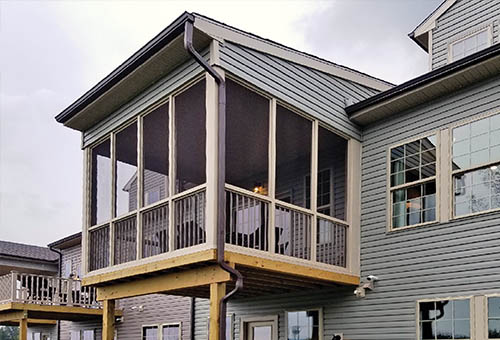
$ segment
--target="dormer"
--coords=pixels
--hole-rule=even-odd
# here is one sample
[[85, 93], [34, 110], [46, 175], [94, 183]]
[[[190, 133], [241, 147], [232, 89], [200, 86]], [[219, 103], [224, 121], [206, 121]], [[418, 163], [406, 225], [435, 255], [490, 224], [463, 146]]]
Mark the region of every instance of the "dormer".
[[429, 54], [429, 69], [432, 70], [448, 64], [487, 48], [499, 42], [500, 8], [500, 2], [488, 0], [446, 0], [408, 35]]

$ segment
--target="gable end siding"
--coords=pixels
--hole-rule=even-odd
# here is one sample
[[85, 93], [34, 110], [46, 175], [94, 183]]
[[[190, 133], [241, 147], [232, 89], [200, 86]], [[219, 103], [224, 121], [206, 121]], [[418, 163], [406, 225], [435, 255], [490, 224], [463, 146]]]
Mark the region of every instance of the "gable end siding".
[[449, 44], [468, 35], [472, 32], [491, 25], [493, 38], [492, 44], [499, 43], [500, 11], [500, 1], [470, 0], [459, 0], [437, 20], [436, 25], [432, 32], [432, 69], [446, 65], [448, 62], [448, 48]]

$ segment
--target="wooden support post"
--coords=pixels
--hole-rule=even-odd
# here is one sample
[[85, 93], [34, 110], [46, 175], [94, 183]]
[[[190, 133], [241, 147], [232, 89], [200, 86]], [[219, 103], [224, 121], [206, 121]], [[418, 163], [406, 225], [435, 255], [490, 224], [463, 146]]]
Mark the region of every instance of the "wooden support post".
[[102, 340], [113, 340], [114, 338], [115, 307], [115, 300], [103, 300], [103, 311], [102, 334]]
[[226, 291], [226, 283], [212, 283], [210, 286], [210, 300], [209, 331], [209, 340], [220, 340], [220, 335], [220, 302], [224, 296]]
[[28, 334], [27, 336], [28, 330], [28, 319], [26, 318], [22, 318], [19, 322], [19, 340], [27, 340]]

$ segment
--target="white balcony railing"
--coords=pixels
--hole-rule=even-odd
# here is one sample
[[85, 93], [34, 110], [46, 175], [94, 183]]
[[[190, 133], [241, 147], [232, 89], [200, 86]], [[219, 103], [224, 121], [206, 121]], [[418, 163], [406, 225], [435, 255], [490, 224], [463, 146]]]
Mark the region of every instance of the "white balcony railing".
[[96, 289], [93, 287], [81, 286], [81, 280], [42, 275], [11, 272], [12, 273], [0, 276], [0, 303], [14, 302], [45, 305], [55, 305], [74, 306], [90, 308], [101, 308], [101, 304], [96, 301]]

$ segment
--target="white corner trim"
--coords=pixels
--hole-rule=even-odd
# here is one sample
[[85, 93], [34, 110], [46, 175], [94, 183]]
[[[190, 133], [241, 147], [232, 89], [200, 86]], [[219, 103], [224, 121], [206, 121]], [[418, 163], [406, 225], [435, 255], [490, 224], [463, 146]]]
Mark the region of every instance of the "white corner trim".
[[428, 17], [414, 29], [413, 33], [416, 37], [426, 33], [436, 27], [436, 20], [442, 15], [454, 4], [455, 4], [456, 0], [446, 0]]
[[390, 89], [391, 85], [383, 81], [349, 69], [306, 54], [266, 40], [258, 38], [244, 32], [233, 29], [197, 16], [193, 26], [209, 35], [214, 39], [223, 40], [239, 44], [273, 56], [318, 70], [377, 90], [384, 91]]

